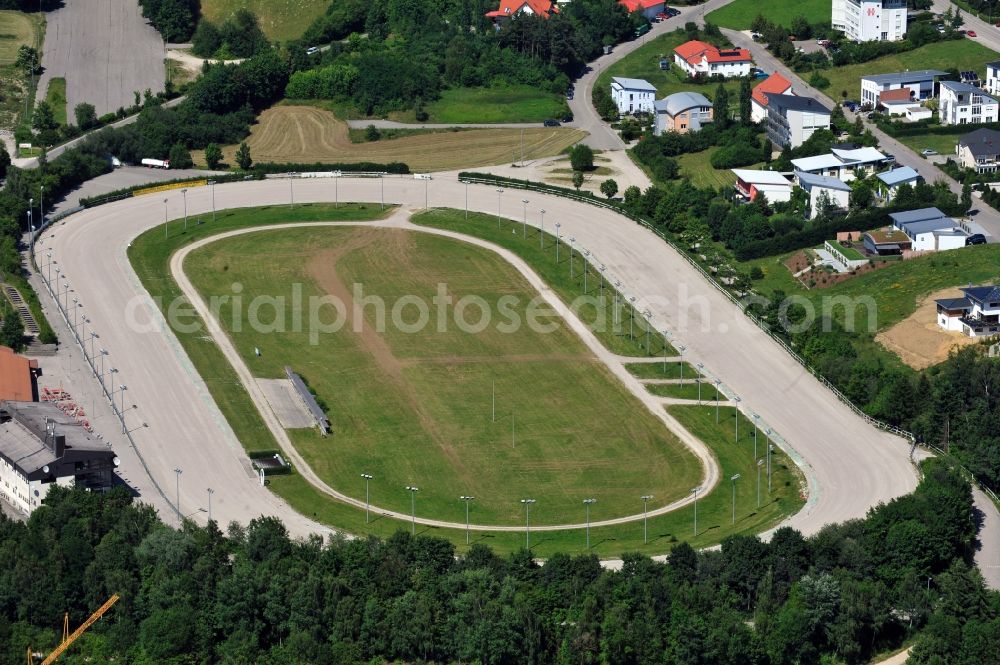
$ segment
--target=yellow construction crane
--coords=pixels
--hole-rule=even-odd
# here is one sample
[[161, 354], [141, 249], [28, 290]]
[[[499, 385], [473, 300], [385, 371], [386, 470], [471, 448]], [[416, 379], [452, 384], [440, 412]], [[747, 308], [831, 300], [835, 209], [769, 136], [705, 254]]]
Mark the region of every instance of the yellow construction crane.
[[[64, 619], [63, 639], [60, 645], [43, 661], [41, 665], [51, 665], [94, 623], [104, 615], [120, 598], [118, 594], [114, 594], [82, 624], [71, 634], [69, 632], [69, 618], [68, 613], [65, 614]], [[33, 654], [30, 647], [27, 652], [27, 665], [34, 665]]]

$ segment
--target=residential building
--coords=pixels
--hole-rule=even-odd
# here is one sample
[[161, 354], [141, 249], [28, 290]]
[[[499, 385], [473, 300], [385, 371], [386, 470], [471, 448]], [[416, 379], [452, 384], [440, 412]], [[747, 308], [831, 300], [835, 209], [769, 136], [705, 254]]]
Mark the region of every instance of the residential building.
[[981, 173], [997, 171], [1000, 164], [1000, 131], [985, 128], [981, 128], [961, 136], [956, 144], [956, 153], [959, 164], [965, 168]]
[[754, 122], [762, 122], [767, 118], [768, 95], [780, 95], [784, 94], [791, 95], [795, 94], [792, 88], [792, 84], [779, 73], [776, 72], [752, 89], [751, 110], [751, 117]]
[[948, 73], [940, 70], [915, 70], [902, 72], [871, 75], [861, 77], [861, 96], [860, 101], [863, 106], [869, 106], [873, 108], [879, 103], [879, 99], [882, 92], [904, 88], [908, 88], [911, 92], [911, 100], [926, 100], [934, 97], [936, 79]]
[[962, 229], [957, 222], [935, 207], [927, 208], [890, 214], [894, 227], [902, 231], [911, 241], [911, 249], [915, 251], [939, 251], [964, 247], [968, 233]]
[[970, 337], [984, 337], [1000, 334], [1000, 286], [983, 286], [962, 288], [963, 297], [936, 300], [938, 325], [946, 330], [958, 331]]
[[923, 180], [922, 176], [912, 167], [904, 166], [906, 167], [895, 168], [885, 172], [876, 174], [877, 181], [876, 186], [877, 192], [880, 198], [887, 203], [894, 199], [899, 187], [905, 184], [914, 186]]
[[994, 61], [986, 64], [986, 78], [982, 88], [991, 95], [1000, 96], [1000, 61]]
[[653, 19], [659, 14], [664, 12], [665, 4], [665, 0], [619, 0], [619, 4], [625, 7], [629, 13], [637, 12], [641, 12], [644, 17], [649, 20]]
[[887, 227], [865, 232], [861, 240], [868, 253], [879, 256], [900, 255], [903, 251], [911, 249], [911, 241], [908, 236], [900, 230], [893, 227]]
[[37, 378], [41, 373], [36, 360], [25, 358], [16, 354], [8, 347], [0, 346], [0, 400], [31, 401], [37, 401], [39, 397], [37, 382]]
[[858, 173], [864, 176], [870, 175], [882, 167], [886, 159], [885, 155], [876, 149], [871, 147], [849, 148], [838, 148], [834, 147], [830, 153], [791, 160], [796, 171], [801, 171], [817, 175], [823, 175], [836, 178], [846, 182], [853, 180]]
[[655, 115], [654, 134], [659, 135], [666, 131], [671, 131], [682, 133], [700, 130], [704, 123], [713, 121], [713, 109], [712, 102], [702, 94], [694, 92], [679, 92], [668, 96], [654, 103]]
[[691, 40], [680, 45], [674, 49], [674, 62], [690, 76], [703, 75], [707, 76], [718, 75], [725, 77], [749, 76], [753, 62], [750, 52], [743, 48], [720, 49], [711, 44], [697, 40]]
[[796, 149], [816, 131], [822, 129], [830, 129], [831, 110], [815, 99], [808, 97], [800, 97], [793, 95], [768, 95], [768, 108], [766, 130], [768, 139], [777, 146], [789, 146]]
[[971, 124], [997, 122], [1000, 117], [1000, 102], [988, 95], [978, 88], [969, 84], [949, 81], [940, 82], [939, 120], [942, 125]]
[[810, 208], [807, 218], [811, 219], [817, 215], [824, 200], [835, 209], [846, 209], [849, 204], [850, 186], [837, 178], [821, 175], [817, 175], [797, 170], [794, 175], [799, 186], [809, 194], [810, 200]]
[[99, 440], [54, 404], [46, 402], [2, 401], [0, 405], [0, 493], [5, 501], [22, 513], [29, 514], [39, 506], [52, 486], [79, 486], [92, 491], [105, 491], [111, 488], [113, 481], [113, 471], [118, 462], [112, 449], [105, 443]]
[[907, 30], [907, 0], [833, 0], [831, 21], [833, 29], [842, 31], [848, 39], [858, 42], [873, 41], [898, 41], [904, 38]]
[[905, 87], [890, 90], [886, 90], [879, 93], [877, 108], [881, 109], [889, 115], [905, 115], [908, 107], [914, 104], [913, 91]]
[[611, 97], [616, 104], [620, 114], [628, 114], [640, 112], [653, 113], [656, 90], [654, 86], [645, 80], [620, 77], [613, 77], [611, 84]]
[[504, 19], [514, 18], [520, 15], [535, 15], [543, 18], [547, 18], [553, 14], [558, 13], [558, 5], [550, 0], [501, 0], [500, 5], [498, 9], [486, 13], [485, 17], [494, 19], [498, 23]]
[[746, 199], [753, 202], [758, 196], [763, 196], [769, 202], [785, 202], [790, 200], [793, 188], [793, 184], [783, 175], [776, 171], [740, 169], [730, 169], [738, 177], [735, 186], [736, 191]]

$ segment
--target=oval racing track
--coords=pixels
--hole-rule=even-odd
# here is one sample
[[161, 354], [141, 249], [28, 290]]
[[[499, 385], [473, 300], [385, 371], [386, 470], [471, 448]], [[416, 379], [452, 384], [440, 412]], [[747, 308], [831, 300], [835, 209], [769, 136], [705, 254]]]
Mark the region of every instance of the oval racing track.
[[[423, 207], [426, 189], [431, 206], [464, 209], [467, 192], [470, 210], [496, 215], [499, 197], [502, 215], [521, 221], [521, 198], [530, 198], [529, 220], [543, 207], [547, 228], [560, 221], [562, 237], [575, 237], [578, 249], [589, 249], [626, 294], [637, 297], [637, 308], [650, 310], [655, 328], [668, 330], [686, 347], [685, 360], [702, 363], [721, 379], [728, 392], [743, 397], [740, 410], [781, 434], [809, 479], [810, 497], [804, 509], [784, 522], [810, 535], [827, 523], [863, 516], [870, 506], [912, 491], [918, 481], [906, 441], [870, 426], [815, 379], [676, 252], [653, 233], [612, 212], [558, 197], [511, 189], [499, 195], [494, 187], [461, 184], [453, 174], [440, 174], [431, 182], [402, 178], [384, 179], [385, 202]], [[140, 233], [163, 222], [163, 199], [156, 195], [129, 199], [76, 213], [43, 234], [36, 251], [51, 250], [101, 338], [101, 344], [114, 355], [120, 382], [128, 385], [128, 401], [141, 405], [141, 420], [149, 424], [133, 435], [153, 478], [142, 475], [133, 451], [117, 450], [142, 497], [166, 515], [174, 511], [158, 488], [173, 494], [176, 468], [184, 468], [179, 497], [182, 508], [201, 504], [207, 487], [214, 487], [213, 516], [220, 524], [234, 520], [244, 523], [263, 514], [279, 516], [295, 536], [331, 530], [302, 516], [258, 484], [238, 441], [173, 334], [161, 332], [163, 319], [139, 282], [126, 256], [127, 245]], [[285, 204], [290, 200], [287, 179], [217, 185], [215, 195], [216, 209]], [[381, 196], [379, 179], [342, 178], [339, 187], [339, 201], [379, 201]], [[295, 202], [327, 202], [333, 199], [330, 183], [319, 179], [294, 180]], [[205, 187], [187, 190], [188, 217], [211, 212], [212, 191]], [[168, 192], [171, 219], [181, 216], [181, 193]]]

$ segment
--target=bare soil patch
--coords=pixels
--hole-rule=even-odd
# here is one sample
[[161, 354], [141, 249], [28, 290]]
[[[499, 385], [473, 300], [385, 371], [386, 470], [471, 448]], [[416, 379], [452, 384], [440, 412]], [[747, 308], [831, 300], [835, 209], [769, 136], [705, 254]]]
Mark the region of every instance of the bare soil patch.
[[936, 323], [936, 307], [935, 300], [943, 298], [961, 297], [962, 293], [958, 288], [950, 287], [930, 294], [921, 301], [914, 313], [890, 328], [876, 335], [875, 339], [887, 349], [899, 356], [902, 361], [914, 369], [921, 370], [946, 360], [951, 350], [958, 347], [976, 343], [976, 340], [960, 333], [942, 330]]

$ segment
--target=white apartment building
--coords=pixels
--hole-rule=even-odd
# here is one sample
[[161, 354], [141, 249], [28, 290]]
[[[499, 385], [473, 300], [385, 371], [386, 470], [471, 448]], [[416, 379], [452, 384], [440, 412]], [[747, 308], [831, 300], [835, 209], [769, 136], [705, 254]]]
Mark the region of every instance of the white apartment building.
[[653, 113], [656, 91], [655, 87], [646, 80], [621, 77], [613, 77], [611, 85], [611, 97], [616, 104], [620, 114], [628, 114], [640, 112]]
[[986, 79], [983, 85], [983, 89], [992, 95], [1000, 95], [1000, 61], [986, 63]]
[[847, 38], [857, 42], [872, 41], [898, 41], [904, 38], [907, 30], [907, 0], [832, 0], [832, 27], [843, 32]]
[[1000, 115], [1000, 102], [973, 85], [958, 82], [944, 81], [940, 83], [939, 104], [939, 120], [942, 125], [975, 124], [997, 122]]

